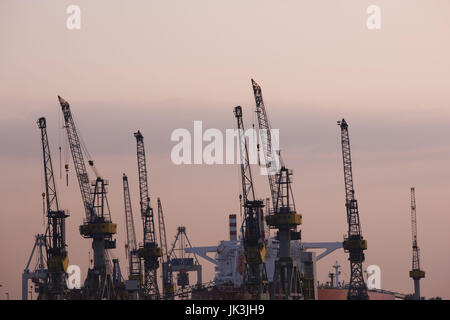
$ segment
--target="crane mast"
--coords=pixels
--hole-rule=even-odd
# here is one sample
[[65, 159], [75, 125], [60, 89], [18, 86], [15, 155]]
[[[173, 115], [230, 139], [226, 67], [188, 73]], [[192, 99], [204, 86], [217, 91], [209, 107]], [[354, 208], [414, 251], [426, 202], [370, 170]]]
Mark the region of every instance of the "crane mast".
[[40, 295], [46, 295], [48, 299], [52, 300], [56, 299], [60, 300], [64, 298], [64, 292], [66, 288], [66, 281], [67, 276], [66, 272], [69, 260], [66, 247], [65, 230], [65, 220], [68, 216], [64, 210], [60, 210], [58, 200], [50, 150], [47, 132], [46, 122], [46, 118], [42, 117], [38, 119], [38, 126], [41, 131], [45, 184], [45, 189], [47, 216], [47, 230], [46, 234], [47, 238], [47, 251], [48, 281], [45, 292], [40, 292]]
[[297, 227], [302, 224], [302, 215], [297, 213], [296, 209], [291, 184], [293, 171], [282, 166], [280, 170], [276, 175], [277, 194], [273, 213], [266, 216], [266, 220], [270, 228], [278, 230], [277, 235], [277, 239], [279, 242], [279, 252], [277, 260], [275, 262], [275, 268], [271, 293], [272, 299], [296, 300], [309, 299], [315, 299], [309, 295], [306, 298], [303, 290], [304, 284], [301, 277], [300, 268], [295, 259], [292, 258], [291, 249], [291, 240], [301, 240], [301, 232], [297, 231]]
[[414, 281], [414, 300], [421, 300], [420, 289], [420, 279], [425, 277], [425, 272], [420, 269], [419, 250], [417, 239], [417, 229], [416, 210], [415, 189], [413, 186], [411, 189], [411, 211], [412, 233], [412, 269], [409, 273], [409, 275]]
[[265, 263], [265, 254], [266, 250], [263, 213], [264, 204], [262, 200], [256, 200], [247, 146], [242, 115], [242, 108], [238, 106], [234, 108], [234, 113], [237, 120], [240, 154], [240, 163], [242, 183], [242, 194], [244, 214], [242, 229], [244, 252], [246, 260], [244, 276], [244, 281], [245, 295], [256, 295], [259, 300], [262, 295], [267, 293], [268, 282]]
[[129, 185], [127, 176], [123, 173], [123, 183], [124, 203], [127, 237], [127, 254], [129, 261], [129, 281], [133, 281], [134, 285], [129, 287], [132, 287], [132, 295], [134, 299], [138, 299], [136, 295], [141, 283], [142, 279], [141, 262], [139, 256], [138, 257], [137, 244], [135, 230], [130, 194]]
[[[86, 217], [79, 229], [80, 233], [83, 237], [92, 239], [92, 245], [94, 256], [94, 263], [93, 268], [88, 270], [88, 274], [85, 283], [83, 294], [85, 299], [114, 299], [113, 270], [109, 259], [107, 250], [116, 248], [116, 242], [111, 238], [117, 231], [117, 225], [111, 222], [110, 210], [106, 194], [107, 190], [108, 182], [97, 175], [97, 179], [90, 184], [79, 136], [71, 112], [69, 103], [59, 96], [58, 97], [64, 117], [66, 131], [81, 193], [85, 211]], [[90, 167], [92, 165], [94, 172], [93, 161], [89, 161]]]
[[144, 299], [160, 299], [160, 295], [157, 282], [157, 270], [159, 266], [159, 259], [162, 255], [161, 249], [158, 245], [156, 239], [153, 210], [150, 205], [150, 201], [147, 175], [146, 160], [143, 136], [140, 131], [134, 133], [137, 144], [137, 157], [139, 181], [141, 215], [143, 222], [143, 231], [144, 239], [142, 248], [139, 249], [139, 255], [144, 261]]
[[365, 300], [369, 299], [365, 282], [363, 276], [362, 264], [365, 259], [364, 250], [367, 250], [367, 241], [363, 239], [361, 231], [358, 206], [355, 194], [353, 183], [352, 166], [348, 125], [344, 118], [342, 121], [338, 121], [341, 131], [341, 140], [343, 163], [346, 200], [346, 208], [348, 228], [348, 232], [347, 236], [344, 240], [343, 246], [345, 251], [349, 253], [350, 269], [351, 272], [347, 300]]
[[280, 168], [283, 162], [280, 153], [276, 154], [273, 148], [271, 130], [267, 114], [262, 95], [261, 87], [252, 79], [251, 80], [256, 106], [256, 111], [258, 122], [260, 139], [263, 149], [264, 159], [267, 172], [272, 203], [272, 208], [275, 208], [277, 196], [277, 180], [276, 175]]
[[160, 198], [157, 199], [158, 207], [158, 214], [159, 230], [159, 234], [162, 252], [162, 258], [161, 256], [162, 264], [162, 268], [163, 290], [163, 299], [168, 300], [173, 300], [174, 297], [175, 287], [173, 283], [173, 276], [172, 272], [170, 254], [168, 250], [167, 243], [165, 224], [163, 210]]

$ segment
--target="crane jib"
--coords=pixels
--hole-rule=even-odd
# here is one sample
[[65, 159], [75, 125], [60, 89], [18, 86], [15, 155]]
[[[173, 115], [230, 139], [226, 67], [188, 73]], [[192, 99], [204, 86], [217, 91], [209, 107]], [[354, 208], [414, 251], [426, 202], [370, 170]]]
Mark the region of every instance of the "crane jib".
[[70, 109], [69, 103], [59, 96], [58, 97], [61, 106], [64, 117], [66, 130], [73, 161], [81, 193], [86, 215], [86, 219], [89, 220], [94, 216], [93, 211], [92, 204], [93, 206], [92, 200], [93, 201], [90, 189], [90, 182], [85, 163], [80, 141]]

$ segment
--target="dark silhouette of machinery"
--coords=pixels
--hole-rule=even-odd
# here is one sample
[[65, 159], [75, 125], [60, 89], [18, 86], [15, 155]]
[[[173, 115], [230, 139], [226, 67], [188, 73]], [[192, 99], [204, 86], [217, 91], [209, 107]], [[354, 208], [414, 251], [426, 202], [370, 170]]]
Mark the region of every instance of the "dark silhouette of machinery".
[[348, 233], [343, 243], [344, 250], [349, 253], [350, 269], [350, 277], [347, 300], [369, 300], [366, 284], [364, 280], [362, 264], [365, 259], [364, 250], [367, 250], [367, 241], [363, 239], [361, 231], [358, 206], [357, 200], [355, 198], [355, 193], [353, 183], [352, 166], [348, 125], [344, 118], [342, 121], [338, 121], [341, 131], [341, 140], [343, 163], [346, 198], [346, 206], [348, 229]]
[[413, 279], [414, 283], [414, 300], [421, 300], [420, 287], [420, 279], [425, 278], [425, 271], [421, 270], [420, 265], [419, 248], [417, 238], [417, 225], [416, 210], [415, 189], [413, 186], [411, 189], [411, 211], [412, 233], [412, 269], [409, 273], [409, 276]]
[[83, 151], [80, 137], [75, 125], [71, 112], [69, 103], [59, 96], [58, 97], [64, 117], [66, 131], [69, 144], [80, 189], [86, 216], [82, 224], [79, 229], [81, 235], [85, 238], [92, 239], [92, 246], [94, 258], [92, 267], [88, 271], [87, 277], [84, 284], [83, 295], [84, 299], [115, 299], [116, 295], [114, 291], [112, 263], [108, 255], [108, 250], [116, 248], [116, 242], [112, 238], [117, 231], [117, 225], [112, 223], [109, 205], [107, 198], [107, 191], [108, 181], [100, 177], [94, 165], [93, 159], [87, 161], [97, 177], [91, 184], [87, 172], [84, 157], [84, 153], [89, 154], [85, 146]]
[[139, 181], [141, 215], [143, 223], [143, 244], [138, 250], [138, 254], [144, 263], [144, 281], [142, 293], [142, 299], [160, 300], [160, 294], [157, 281], [157, 270], [159, 267], [159, 259], [162, 255], [161, 248], [158, 246], [156, 237], [155, 228], [153, 209], [150, 204], [149, 190], [147, 176], [146, 158], [144, 144], [144, 138], [140, 131], [134, 133], [137, 144], [137, 157]]
[[244, 218], [241, 228], [245, 260], [245, 266], [243, 282], [244, 298], [261, 300], [266, 295], [268, 299], [268, 281], [265, 263], [266, 243], [264, 225], [264, 215], [263, 211], [264, 205], [264, 201], [256, 199], [251, 169], [249, 159], [249, 153], [245, 136], [245, 132], [242, 115], [242, 108], [238, 106], [234, 108], [234, 113], [237, 120], [240, 156], [240, 163], [242, 186], [241, 202], [244, 213]]

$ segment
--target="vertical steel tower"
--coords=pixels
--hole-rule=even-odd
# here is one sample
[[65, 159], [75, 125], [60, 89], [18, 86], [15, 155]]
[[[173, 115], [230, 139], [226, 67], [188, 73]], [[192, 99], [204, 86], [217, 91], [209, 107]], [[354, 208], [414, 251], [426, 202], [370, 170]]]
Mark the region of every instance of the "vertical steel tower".
[[47, 216], [47, 229], [46, 233], [47, 239], [47, 253], [48, 281], [44, 292], [40, 292], [40, 297], [52, 300], [59, 300], [64, 299], [64, 295], [66, 287], [66, 282], [67, 276], [66, 272], [69, 261], [66, 248], [65, 231], [65, 220], [68, 216], [64, 210], [60, 210], [59, 205], [54, 177], [49, 143], [47, 134], [46, 119], [42, 117], [38, 119], [38, 126], [41, 130], [43, 157], [45, 184], [45, 189]]
[[239, 140], [240, 160], [242, 184], [242, 203], [244, 211], [244, 220], [242, 226], [243, 243], [245, 259], [246, 259], [243, 286], [245, 290], [245, 295], [256, 296], [257, 299], [261, 299], [263, 295], [268, 293], [268, 282], [265, 264], [266, 242], [264, 228], [264, 217], [263, 210], [264, 204], [262, 200], [256, 200], [250, 164], [249, 161], [248, 149], [246, 141], [242, 116], [242, 108], [238, 105], [234, 110], [237, 121]]
[[420, 279], [425, 277], [425, 272], [420, 269], [419, 248], [417, 240], [417, 229], [416, 210], [415, 189], [413, 186], [411, 189], [411, 211], [412, 233], [412, 269], [409, 273], [409, 275], [414, 281], [414, 300], [421, 300], [420, 289]]
[[150, 200], [147, 176], [146, 160], [143, 135], [139, 131], [134, 134], [137, 144], [137, 157], [139, 181], [141, 215], [143, 222], [143, 230], [144, 240], [143, 245], [139, 250], [139, 257], [143, 259], [144, 263], [144, 278], [143, 299], [160, 299], [160, 295], [157, 280], [157, 270], [159, 266], [159, 259], [162, 255], [161, 248], [158, 246], [155, 231], [153, 208], [150, 205]]
[[363, 239], [361, 231], [358, 206], [353, 185], [352, 166], [348, 125], [346, 121], [343, 119], [337, 122], [341, 129], [341, 139], [343, 162], [346, 199], [346, 205], [348, 228], [348, 234], [343, 243], [344, 250], [349, 253], [350, 269], [351, 274], [350, 277], [349, 288], [347, 296], [347, 300], [365, 300], [369, 299], [365, 282], [363, 276], [362, 264], [365, 259], [364, 252], [367, 248], [367, 241]]
[[279, 254], [278, 258], [275, 262], [275, 268], [272, 289], [272, 299], [294, 299], [298, 300], [304, 298], [303, 293], [300, 269], [296, 262], [291, 255], [291, 240], [301, 240], [301, 235], [297, 228], [302, 222], [302, 216], [296, 212], [294, 200], [291, 186], [291, 182], [292, 171], [283, 166], [276, 175], [277, 181], [277, 196], [273, 214], [266, 216], [267, 224], [272, 228], [278, 230], [277, 235], [279, 242]]

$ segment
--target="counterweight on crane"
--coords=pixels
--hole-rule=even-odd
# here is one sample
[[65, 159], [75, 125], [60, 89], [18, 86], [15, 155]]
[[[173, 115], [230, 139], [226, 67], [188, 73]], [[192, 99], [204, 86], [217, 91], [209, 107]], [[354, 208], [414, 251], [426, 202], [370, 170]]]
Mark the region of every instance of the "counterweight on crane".
[[42, 117], [38, 119], [38, 126], [41, 131], [41, 137], [42, 143], [45, 184], [45, 191], [47, 215], [47, 228], [46, 233], [47, 239], [46, 243], [48, 275], [46, 287], [40, 294], [41, 298], [45, 298], [51, 300], [59, 300], [64, 299], [64, 295], [66, 288], [66, 280], [67, 276], [66, 272], [68, 265], [68, 256], [66, 247], [65, 232], [65, 220], [68, 216], [65, 211], [60, 209], [57, 195], [56, 186], [54, 178], [52, 162], [47, 132], [46, 119]]
[[351, 272], [347, 297], [348, 300], [368, 300], [369, 298], [366, 285], [363, 276], [363, 272], [362, 265], [365, 259], [364, 250], [367, 250], [367, 241], [363, 239], [361, 231], [358, 206], [353, 185], [352, 166], [348, 125], [344, 118], [342, 121], [338, 121], [341, 131], [341, 141], [343, 161], [346, 201], [346, 207], [348, 228], [348, 232], [347, 236], [344, 240], [343, 246], [345, 251], [349, 253], [350, 271]]
[[414, 281], [414, 300], [421, 300], [420, 289], [420, 279], [425, 277], [425, 272], [420, 269], [419, 250], [417, 239], [417, 229], [416, 210], [415, 189], [413, 186], [411, 189], [411, 211], [412, 233], [412, 269], [409, 273], [409, 275]]
[[242, 115], [242, 108], [238, 106], [234, 108], [234, 112], [237, 122], [239, 140], [240, 158], [240, 162], [242, 185], [242, 204], [244, 211], [244, 217], [242, 227], [243, 242], [245, 261], [246, 259], [243, 283], [244, 293], [244, 297], [248, 296], [251, 299], [254, 295], [259, 300], [263, 295], [268, 294], [268, 281], [265, 263], [266, 243], [264, 228], [264, 216], [263, 212], [264, 202], [261, 200], [256, 200], [250, 164], [247, 144], [244, 131], [244, 127]]
[[84, 288], [84, 297], [87, 299], [115, 299], [112, 270], [112, 265], [109, 259], [107, 250], [116, 248], [116, 244], [112, 237], [117, 232], [117, 225], [111, 222], [110, 210], [106, 195], [108, 182], [100, 177], [98, 175], [93, 165], [93, 161], [89, 160], [90, 165], [98, 178], [92, 183], [92, 191], [88, 174], [86, 168], [81, 143], [71, 112], [69, 103], [59, 96], [58, 97], [64, 117], [66, 131], [77, 177], [83, 201], [86, 217], [79, 229], [81, 235], [85, 238], [91, 238], [94, 257], [94, 265], [92, 269], [89, 269]]
[[141, 215], [143, 222], [143, 233], [144, 237], [143, 246], [139, 250], [139, 256], [144, 262], [144, 278], [143, 299], [160, 299], [160, 295], [157, 280], [157, 270], [159, 266], [159, 259], [162, 255], [161, 249], [157, 243], [155, 231], [153, 208], [150, 205], [150, 200], [147, 176], [146, 160], [143, 135], [139, 131], [134, 134], [137, 144], [137, 157], [139, 181]]
[[162, 264], [163, 296], [163, 300], [174, 300], [175, 287], [173, 283], [173, 278], [171, 262], [170, 256], [170, 252], [168, 251], [165, 224], [163, 210], [160, 198], [157, 199], [158, 205], [158, 212], [159, 232], [162, 254], [161, 260]]
[[127, 236], [126, 249], [129, 262], [129, 271], [128, 269], [129, 277], [127, 283], [127, 287], [131, 294], [131, 298], [136, 301], [137, 295], [141, 286], [142, 282], [142, 274], [141, 261], [138, 255], [136, 236], [135, 232], [134, 219], [132, 209], [128, 180], [127, 176], [123, 173], [123, 183], [124, 203], [125, 217]]

